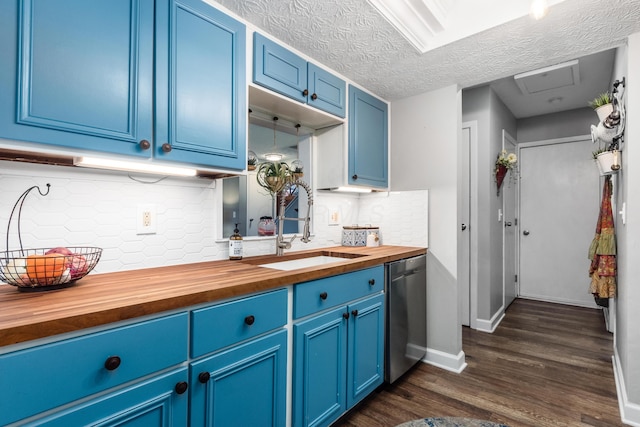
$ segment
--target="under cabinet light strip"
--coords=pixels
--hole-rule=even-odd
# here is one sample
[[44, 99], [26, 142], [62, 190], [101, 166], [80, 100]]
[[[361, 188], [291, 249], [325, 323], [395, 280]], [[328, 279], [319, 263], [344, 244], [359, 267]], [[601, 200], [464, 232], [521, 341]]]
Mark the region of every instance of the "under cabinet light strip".
[[78, 157], [74, 159], [74, 166], [124, 171], [147, 173], [164, 175], [185, 176], [195, 176], [197, 173], [196, 169], [155, 164], [151, 163], [122, 161], [113, 159], [90, 157]]

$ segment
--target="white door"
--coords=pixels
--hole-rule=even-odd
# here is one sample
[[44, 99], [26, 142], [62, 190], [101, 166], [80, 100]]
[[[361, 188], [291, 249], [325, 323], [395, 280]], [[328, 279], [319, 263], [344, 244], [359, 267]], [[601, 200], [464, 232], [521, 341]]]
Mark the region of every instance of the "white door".
[[599, 174], [592, 158], [593, 145], [590, 139], [567, 138], [549, 142], [520, 144], [519, 178], [520, 194], [519, 224], [520, 240], [519, 295], [523, 297], [582, 306], [595, 307], [592, 295], [588, 291], [590, 281], [588, 275], [589, 264], [588, 249], [593, 238], [599, 210]]
[[[508, 175], [503, 186], [503, 211], [504, 215], [503, 220], [504, 229], [503, 234], [503, 265], [504, 305], [505, 309], [513, 302], [517, 295], [517, 282], [516, 278], [517, 272], [517, 218], [517, 196], [516, 192], [517, 188], [517, 181], [512, 182]], [[517, 147], [515, 139], [503, 129], [503, 148], [510, 153], [516, 153]]]
[[459, 214], [458, 245], [459, 249], [458, 254], [458, 279], [460, 323], [465, 326], [470, 326], [470, 234], [469, 230], [470, 224], [470, 156], [471, 128], [467, 125], [463, 124], [462, 133], [462, 138], [460, 144], [460, 165]]

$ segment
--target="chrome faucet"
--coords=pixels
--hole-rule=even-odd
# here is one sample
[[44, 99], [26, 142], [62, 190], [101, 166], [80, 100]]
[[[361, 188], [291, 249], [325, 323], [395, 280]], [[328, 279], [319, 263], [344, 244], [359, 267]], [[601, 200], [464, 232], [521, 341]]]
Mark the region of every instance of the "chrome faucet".
[[302, 242], [307, 243], [310, 241], [310, 222], [311, 208], [313, 204], [313, 197], [311, 189], [309, 185], [303, 181], [299, 180], [286, 183], [285, 187], [280, 194], [283, 194], [285, 190], [290, 188], [294, 185], [304, 188], [307, 194], [307, 212], [305, 218], [285, 218], [285, 197], [282, 195], [278, 209], [278, 230], [276, 238], [276, 255], [279, 256], [283, 255], [285, 249], [290, 249], [292, 242], [298, 237], [295, 234], [289, 241], [285, 241], [283, 237], [284, 227], [284, 221], [304, 221], [303, 233], [301, 239]]

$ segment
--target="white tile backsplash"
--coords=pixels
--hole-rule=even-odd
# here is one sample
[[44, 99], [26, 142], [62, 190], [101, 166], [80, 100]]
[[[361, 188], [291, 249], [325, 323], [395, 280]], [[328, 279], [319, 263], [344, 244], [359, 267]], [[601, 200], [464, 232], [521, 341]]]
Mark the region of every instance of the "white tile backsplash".
[[[43, 197], [33, 190], [22, 205], [21, 234], [24, 248], [44, 248], [59, 246], [95, 246], [103, 248], [103, 256], [93, 273], [102, 273], [228, 258], [228, 243], [216, 239], [216, 208], [220, 194], [213, 181], [207, 179], [167, 178], [160, 181], [156, 178], [133, 175], [134, 180], [125, 173], [0, 161], [0, 186], [2, 193], [0, 200], [0, 250], [6, 250], [6, 228], [12, 208], [19, 196], [29, 187], [37, 185], [45, 190], [47, 182], [51, 184], [50, 195]], [[369, 224], [379, 226], [383, 244], [427, 246], [427, 191], [412, 191], [407, 192], [376, 193], [367, 195], [315, 192], [314, 201], [312, 243], [305, 244], [296, 239], [291, 250], [300, 250], [341, 245], [342, 225]], [[136, 235], [137, 204], [155, 204], [157, 211], [157, 234]], [[244, 256], [262, 255], [275, 252], [275, 239], [258, 240], [244, 239]], [[19, 249], [16, 211], [9, 236], [9, 249]], [[330, 212], [338, 210], [342, 222], [338, 225], [329, 225]]]

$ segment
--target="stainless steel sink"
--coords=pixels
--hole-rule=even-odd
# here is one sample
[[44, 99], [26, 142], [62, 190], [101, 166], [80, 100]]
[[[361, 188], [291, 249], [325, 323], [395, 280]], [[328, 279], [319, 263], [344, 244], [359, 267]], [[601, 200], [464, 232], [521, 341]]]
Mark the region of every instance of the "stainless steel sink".
[[316, 266], [329, 264], [337, 262], [343, 262], [347, 260], [346, 258], [323, 255], [295, 259], [284, 261], [275, 262], [264, 264], [258, 264], [259, 267], [269, 268], [278, 270], [287, 271]]

